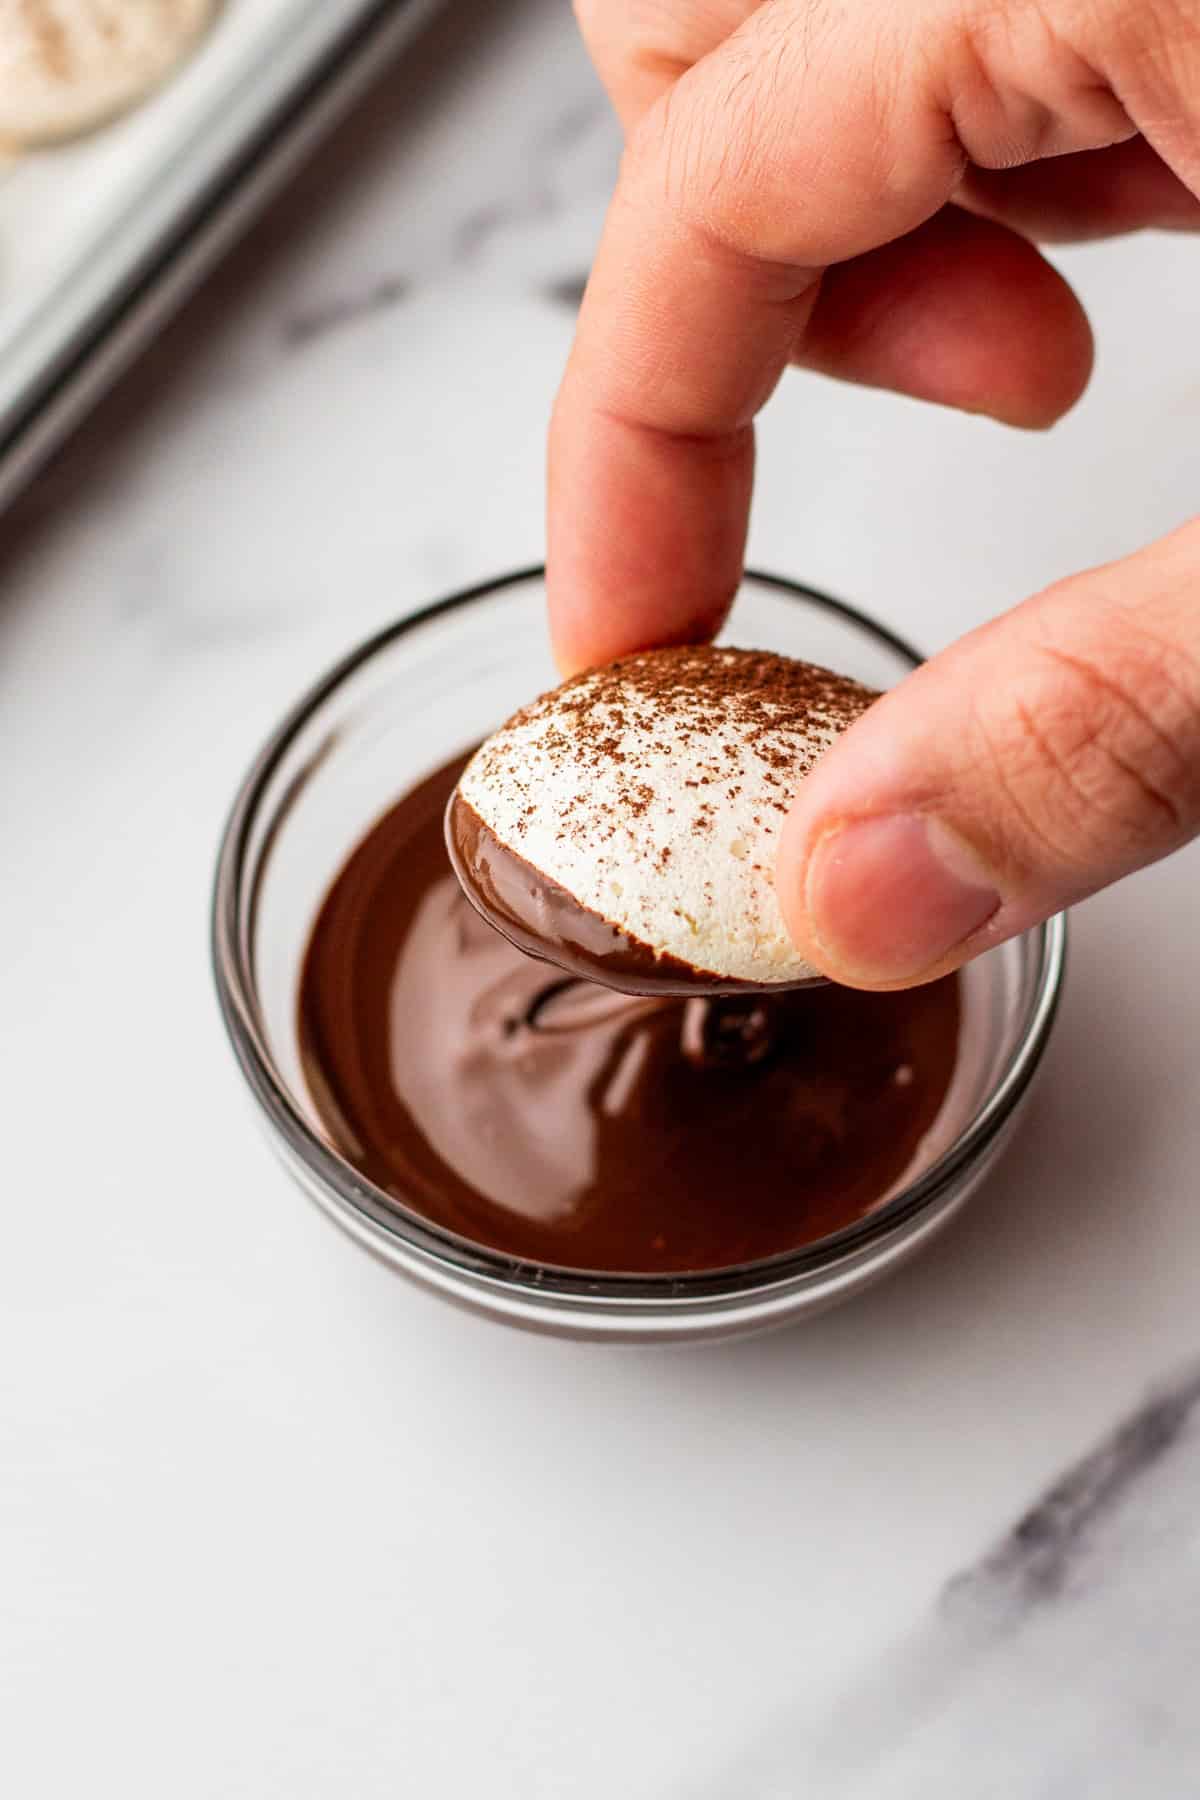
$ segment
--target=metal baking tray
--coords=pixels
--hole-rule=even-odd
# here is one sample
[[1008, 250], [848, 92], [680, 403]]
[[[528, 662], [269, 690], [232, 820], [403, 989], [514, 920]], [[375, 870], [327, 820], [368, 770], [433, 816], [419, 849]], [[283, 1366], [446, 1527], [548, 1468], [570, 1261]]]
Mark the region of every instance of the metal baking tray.
[[190, 63], [141, 107], [86, 139], [20, 157], [0, 175], [0, 507], [12, 496], [308, 151], [344, 112], [372, 76], [432, 14], [441, 0], [226, 0], [217, 21]]

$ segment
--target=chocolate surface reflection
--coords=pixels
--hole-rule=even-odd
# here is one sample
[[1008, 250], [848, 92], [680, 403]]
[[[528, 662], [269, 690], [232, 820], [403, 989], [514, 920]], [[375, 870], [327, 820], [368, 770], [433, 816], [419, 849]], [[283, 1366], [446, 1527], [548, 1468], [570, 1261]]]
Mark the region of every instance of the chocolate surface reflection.
[[833, 987], [717, 998], [631, 997], [558, 976], [514, 947], [474, 913], [451, 871], [443, 838], [443, 812], [464, 761], [460, 758], [404, 797], [370, 832], [336, 879], [315, 925], [302, 976], [299, 1012], [300, 1048], [310, 1089], [337, 1147], [374, 1183], [439, 1225], [517, 1258], [600, 1272], [662, 1273], [707, 1270], [775, 1255], [831, 1234], [866, 1214], [902, 1176], [939, 1111], [953, 1073], [960, 1021], [957, 977], [905, 994], [867, 995]]

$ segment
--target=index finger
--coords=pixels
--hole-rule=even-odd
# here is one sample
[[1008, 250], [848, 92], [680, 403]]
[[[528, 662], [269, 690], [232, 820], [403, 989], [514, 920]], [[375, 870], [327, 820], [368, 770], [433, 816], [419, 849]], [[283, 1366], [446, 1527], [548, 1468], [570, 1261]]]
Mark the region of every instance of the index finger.
[[[548, 559], [551, 626], [559, 661], [570, 669], [644, 646], [710, 636], [740, 581], [752, 477], [752, 420], [794, 354], [835, 372], [1027, 424], [1047, 424], [1079, 393], [1091, 355], [1086, 323], [1069, 290], [1025, 240], [1001, 227], [915, 231], [947, 205], [969, 161], [992, 168], [1120, 141], [1138, 129], [1111, 89], [1079, 81], [1080, 57], [1063, 31], [1047, 33], [1039, 8], [1015, 7], [1004, 32], [985, 38], [967, 8], [898, 8], [886, 0], [837, 9], [820, 0], [772, 0], [678, 81], [637, 127], [624, 161], [551, 427], [548, 493]], [[822, 271], [847, 260], [862, 278], [820, 297]], [[863, 254], [900, 239], [877, 267]]]
[[822, 7], [823, 27], [804, 30], [801, 15], [816, 8], [783, 6], [756, 13], [726, 43], [685, 74], [639, 126], [628, 148], [585, 299], [550, 433], [548, 559], [552, 633], [560, 662], [571, 668], [643, 646], [709, 636], [719, 623], [740, 580], [753, 468], [752, 422], [786, 366], [815, 302], [822, 268], [907, 231], [941, 207], [962, 171], [962, 152], [933, 104], [876, 91], [877, 58], [852, 55], [846, 25]]

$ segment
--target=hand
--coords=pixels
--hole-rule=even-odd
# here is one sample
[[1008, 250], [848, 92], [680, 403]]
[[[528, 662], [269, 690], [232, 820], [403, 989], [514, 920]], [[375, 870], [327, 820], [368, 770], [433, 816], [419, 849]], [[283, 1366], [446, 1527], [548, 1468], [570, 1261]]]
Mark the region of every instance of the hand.
[[[549, 477], [549, 578], [552, 633], [567, 669], [642, 646], [708, 636], [718, 628], [739, 580], [752, 481], [753, 419], [790, 362], [1033, 427], [1046, 427], [1077, 399], [1091, 370], [1091, 335], [1079, 302], [1029, 239], [1200, 225], [1200, 0], [577, 0], [584, 31], [628, 134], [628, 146], [552, 424]], [[1130, 559], [1060, 583], [942, 653], [872, 708], [807, 779], [785, 828], [777, 874], [783, 910], [799, 946], [834, 978], [859, 986], [902, 986], [930, 978], [1177, 847], [1200, 831], [1200, 520]]]

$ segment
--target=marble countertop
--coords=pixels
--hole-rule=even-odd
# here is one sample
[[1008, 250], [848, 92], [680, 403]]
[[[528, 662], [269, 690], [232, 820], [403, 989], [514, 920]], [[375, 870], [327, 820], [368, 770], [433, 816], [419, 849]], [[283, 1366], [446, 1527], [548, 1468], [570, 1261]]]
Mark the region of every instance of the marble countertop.
[[[955, 1227], [911, 1268], [841, 1311], [776, 1337], [710, 1349], [607, 1349], [530, 1338], [455, 1312], [376, 1265], [298, 1196], [270, 1156], [221, 1035], [205, 955], [210, 875], [223, 814], [250, 755], [292, 697], [344, 648], [409, 606], [540, 553], [543, 431], [618, 147], [562, 0], [459, 5], [379, 89], [0, 527], [0, 701], [6, 1234], [0, 1276], [0, 1767], [21, 1799], [97, 1791], [178, 1800], [483, 1795], [495, 1800], [885, 1800], [1194, 1795], [1200, 1565], [1200, 1266], [1199, 851], [1189, 851], [1079, 911], [1067, 999], [1037, 1097], [1009, 1158]], [[796, 374], [764, 419], [753, 560], [846, 593], [929, 648], [1066, 570], [1119, 553], [1188, 516], [1200, 491], [1196, 244], [1152, 237], [1064, 256], [1096, 322], [1101, 355], [1092, 392], [1056, 432], [1035, 438]]]

